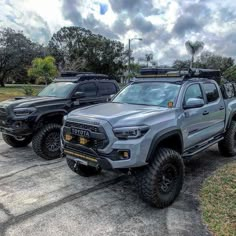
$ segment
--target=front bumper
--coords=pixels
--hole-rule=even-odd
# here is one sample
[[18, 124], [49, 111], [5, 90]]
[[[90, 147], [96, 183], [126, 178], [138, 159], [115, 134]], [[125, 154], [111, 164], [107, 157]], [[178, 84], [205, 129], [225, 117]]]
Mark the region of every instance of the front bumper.
[[9, 120], [6, 122], [1, 122], [0, 125], [0, 132], [13, 136], [27, 136], [32, 134], [33, 132], [33, 131], [25, 121], [19, 120]]
[[[105, 169], [109, 170], [114, 169], [126, 169], [138, 167], [146, 165], [146, 160], [151, 142], [151, 140], [145, 138], [145, 136], [137, 139], [123, 140], [119, 140], [113, 135], [112, 127], [109, 123], [104, 121], [99, 121], [105, 131], [105, 133], [108, 138], [108, 143], [105, 148], [101, 149], [95, 149], [86, 147], [82, 145], [68, 142], [64, 139], [65, 131], [68, 132], [68, 129], [64, 127], [62, 129], [62, 138], [61, 136], [62, 144], [62, 151], [63, 155], [80, 163], [83, 164], [95, 166], [98, 165]], [[124, 159], [119, 158], [119, 153], [122, 151], [126, 151], [129, 153], [129, 157]]]

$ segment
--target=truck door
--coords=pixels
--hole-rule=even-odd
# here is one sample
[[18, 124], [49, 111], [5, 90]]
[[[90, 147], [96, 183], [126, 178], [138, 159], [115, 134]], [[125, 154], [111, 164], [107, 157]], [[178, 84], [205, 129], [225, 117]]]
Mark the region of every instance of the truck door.
[[203, 90], [205, 94], [206, 99], [206, 103], [204, 113], [208, 128], [207, 129], [209, 136], [209, 138], [219, 133], [223, 132], [224, 128], [225, 116], [225, 106], [224, 101], [222, 97], [218, 87], [215, 83], [211, 82], [207, 82], [202, 84]]
[[[186, 140], [184, 149], [185, 148], [186, 149], [196, 145], [198, 143], [204, 140], [201, 139], [208, 138], [203, 135], [203, 133], [207, 128], [208, 125], [204, 114], [205, 108], [205, 104], [204, 106], [197, 108], [184, 109], [184, 120], [182, 126], [184, 140]], [[183, 102], [183, 107], [184, 107], [187, 100], [189, 99], [196, 98], [204, 100], [204, 95], [201, 87], [199, 83], [195, 83], [187, 87], [184, 95]]]

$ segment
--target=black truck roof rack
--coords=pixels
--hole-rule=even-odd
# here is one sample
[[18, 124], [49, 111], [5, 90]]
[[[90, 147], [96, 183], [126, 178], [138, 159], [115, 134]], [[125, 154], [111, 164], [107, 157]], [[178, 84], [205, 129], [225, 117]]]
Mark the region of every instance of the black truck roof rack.
[[[174, 78], [185, 81], [190, 79], [193, 78], [203, 78], [215, 80], [218, 84], [220, 84], [221, 78], [221, 72], [220, 70], [212, 69], [191, 68], [188, 70], [183, 70], [177, 71], [179, 70], [173, 70], [173, 68], [170, 68], [170, 71], [167, 71], [163, 74], [142, 74], [135, 77], [135, 79], [143, 79], [147, 78], [151, 79], [168, 78]], [[165, 71], [163, 70], [161, 69], [161, 71]]]
[[[65, 75], [54, 79], [54, 82], [74, 82], [74, 83], [83, 81], [92, 80], [108, 80], [111, 78], [108, 75], [92, 73], [93, 72], [80, 72], [76, 73], [77, 72], [68, 73], [71, 75], [67, 76], [66, 75], [68, 74], [63, 74]], [[72, 74], [75, 73], [75, 75], [73, 77]]]

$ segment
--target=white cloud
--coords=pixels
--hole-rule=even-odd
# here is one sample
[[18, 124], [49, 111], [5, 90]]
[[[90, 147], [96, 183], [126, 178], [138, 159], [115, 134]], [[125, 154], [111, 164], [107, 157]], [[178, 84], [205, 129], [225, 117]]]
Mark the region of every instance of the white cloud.
[[[207, 49], [235, 57], [233, 54], [236, 50], [236, 42], [232, 33], [236, 32], [236, 2], [228, 0], [139, 0], [69, 0], [1, 0], [0, 5], [1, 12], [0, 19], [0, 27], [11, 27], [18, 30], [23, 30], [26, 34], [34, 40], [47, 43], [52, 34], [64, 26], [76, 25], [88, 28], [96, 33], [101, 33], [105, 36], [119, 39], [127, 46], [129, 38], [138, 37], [142, 37], [143, 41], [132, 42], [132, 47], [135, 58], [142, 57], [147, 53], [152, 51], [155, 59], [160, 61], [163, 64], [169, 63], [179, 57], [186, 57], [187, 55], [184, 45], [185, 40], [204, 40]], [[107, 9], [101, 14], [100, 4], [101, 4]]]

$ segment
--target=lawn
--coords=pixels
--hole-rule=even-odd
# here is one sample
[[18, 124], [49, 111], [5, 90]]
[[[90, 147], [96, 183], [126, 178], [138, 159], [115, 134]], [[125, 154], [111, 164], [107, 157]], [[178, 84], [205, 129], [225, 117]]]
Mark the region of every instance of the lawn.
[[[18, 85], [20, 86], [15, 85], [17, 86], [12, 86], [0, 87], [0, 101], [2, 101], [19, 96], [25, 96], [24, 90], [23, 86]], [[34, 91], [34, 95], [37, 95], [38, 92], [42, 90], [43, 87], [41, 86], [34, 86], [32, 87]]]
[[214, 173], [214, 175], [208, 178], [203, 185], [200, 195], [202, 207], [203, 215], [203, 220], [207, 225], [209, 230], [216, 236], [236, 236], [236, 162], [225, 166]]

